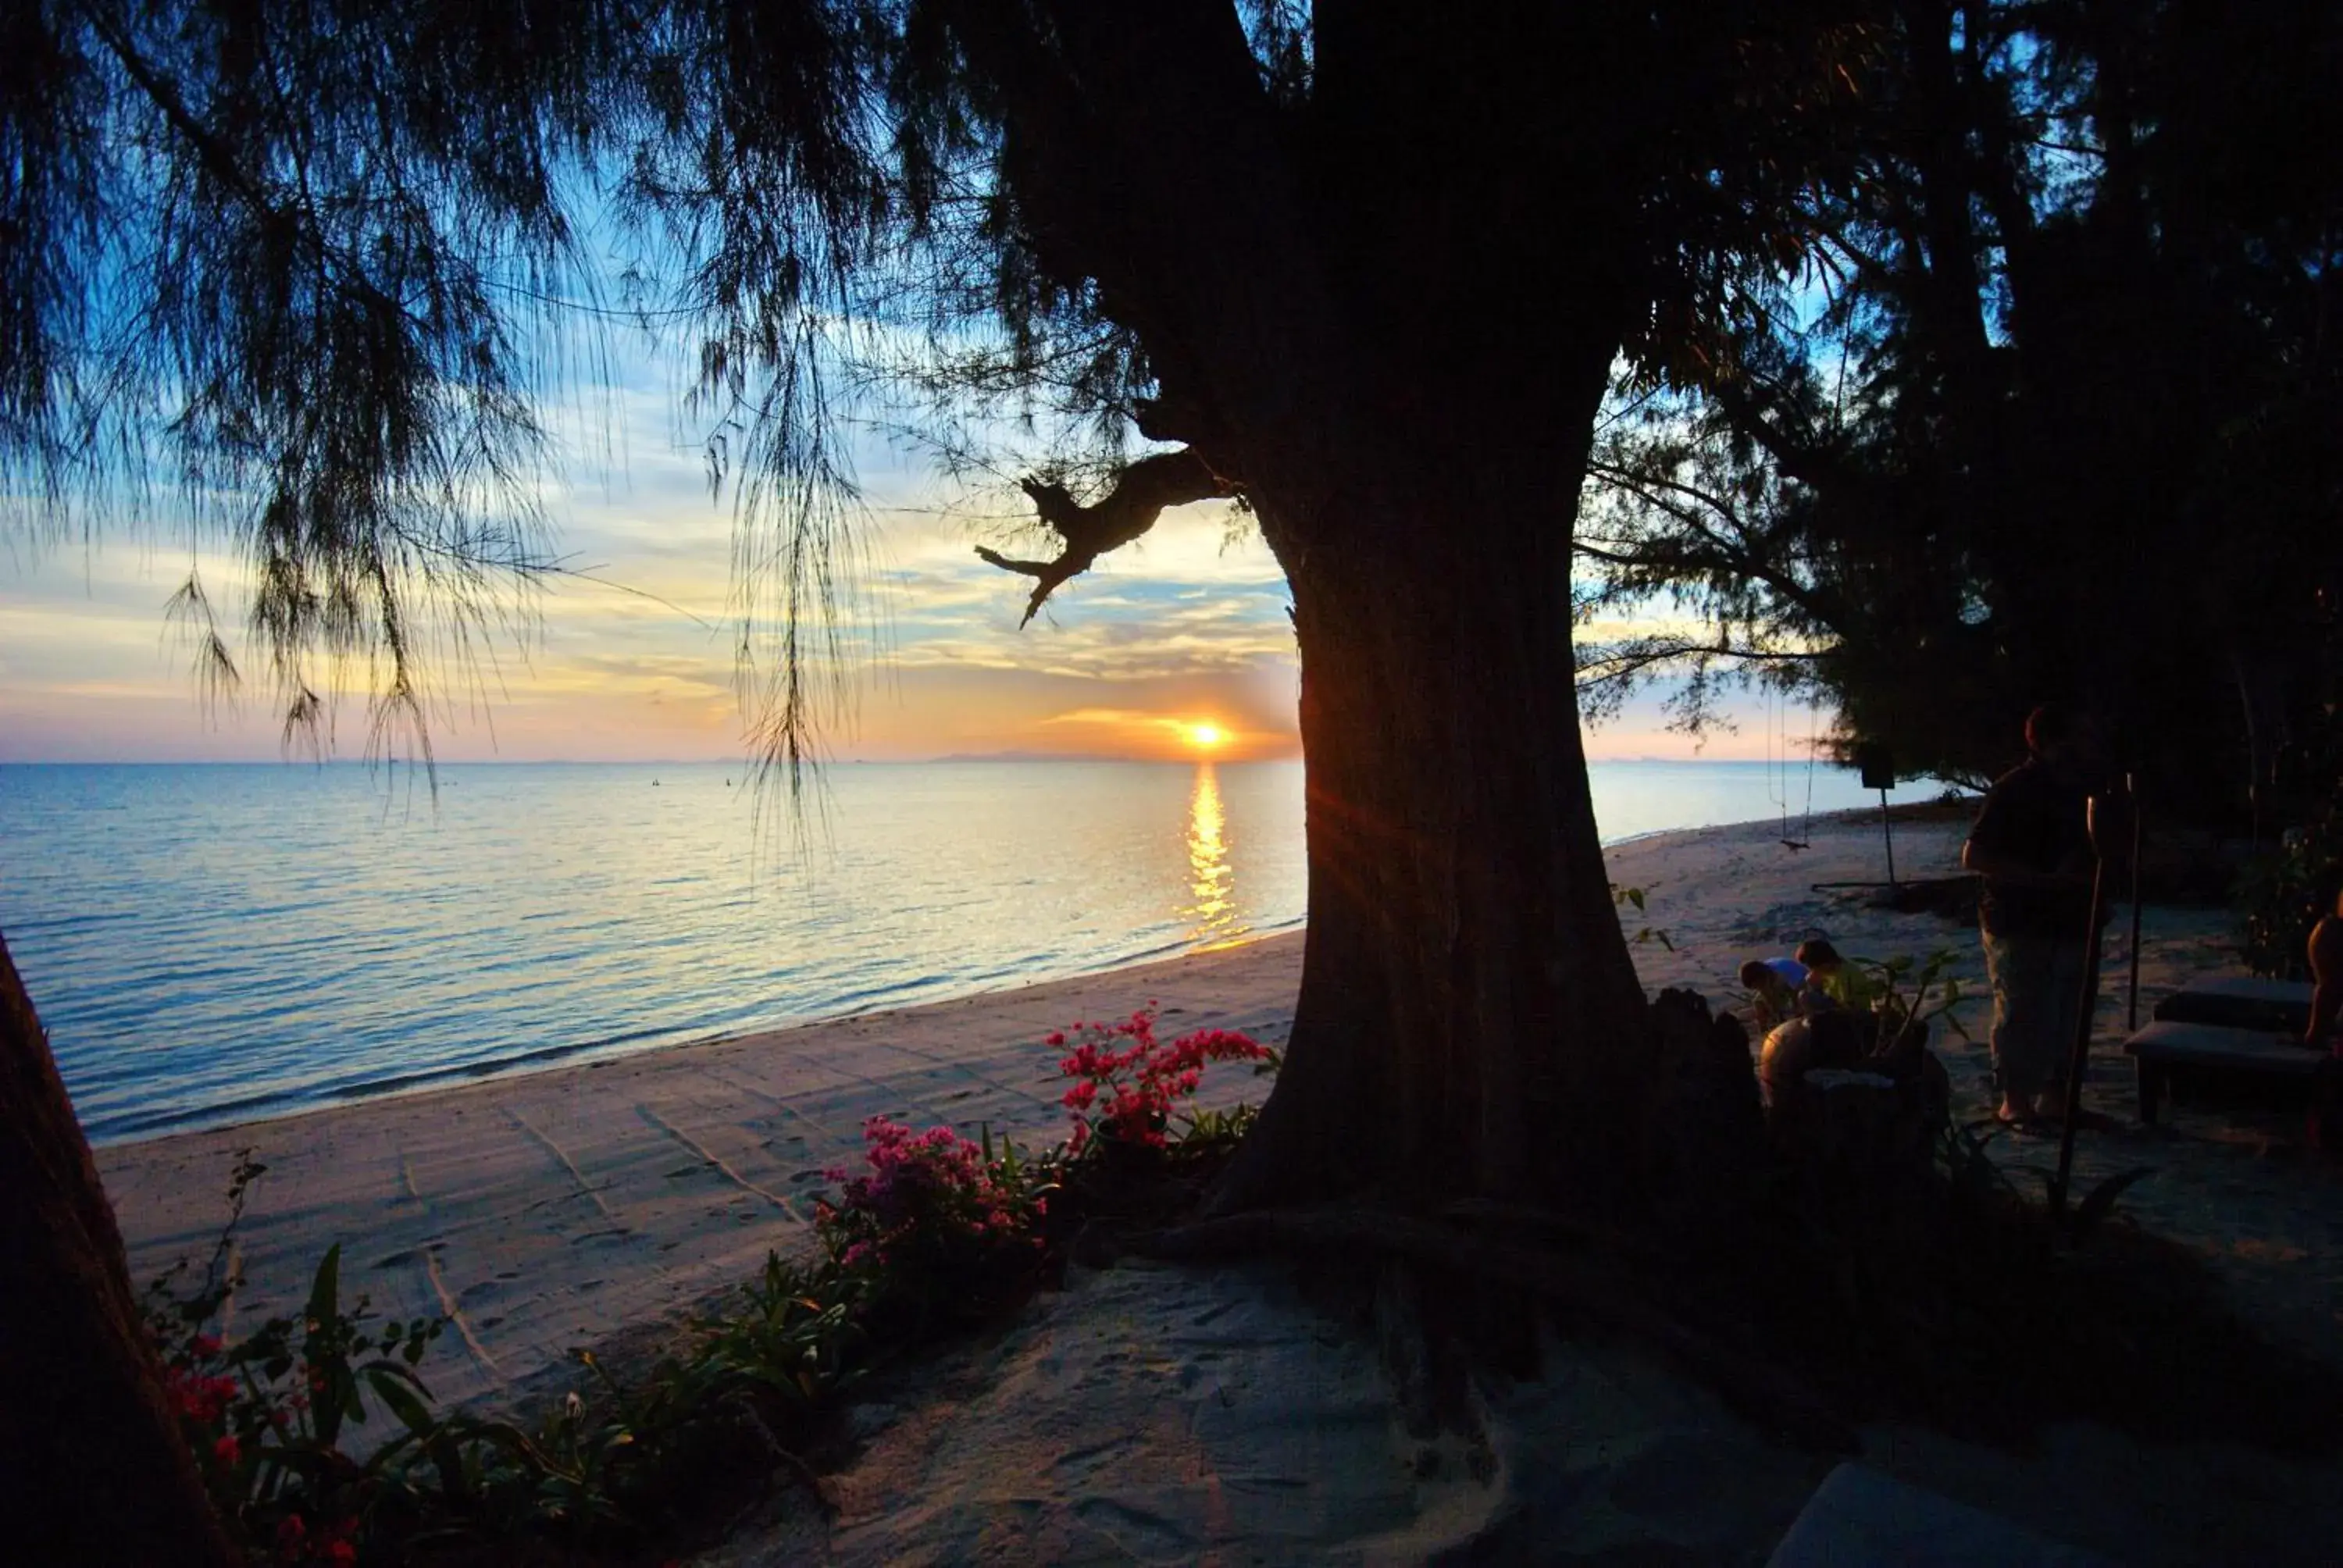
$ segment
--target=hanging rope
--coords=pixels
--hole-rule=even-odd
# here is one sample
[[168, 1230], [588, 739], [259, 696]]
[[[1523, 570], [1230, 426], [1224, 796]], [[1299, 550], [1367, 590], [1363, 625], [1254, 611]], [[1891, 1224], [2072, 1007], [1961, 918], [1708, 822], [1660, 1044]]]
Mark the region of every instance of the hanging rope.
[[1779, 841], [1793, 852], [1808, 847], [1811, 826], [1815, 729], [1819, 721], [1811, 705], [1809, 749], [1805, 818], [1799, 836], [1793, 839], [1788, 824], [1788, 744], [1786, 706], [1774, 689], [1767, 687], [1766, 731], [1766, 784], [1769, 801], [1779, 808]]
[[1805, 848], [1811, 842], [1812, 805], [1815, 772], [1819, 749], [1818, 705], [1809, 704], [1809, 731], [1805, 806], [1799, 839], [1795, 848]]

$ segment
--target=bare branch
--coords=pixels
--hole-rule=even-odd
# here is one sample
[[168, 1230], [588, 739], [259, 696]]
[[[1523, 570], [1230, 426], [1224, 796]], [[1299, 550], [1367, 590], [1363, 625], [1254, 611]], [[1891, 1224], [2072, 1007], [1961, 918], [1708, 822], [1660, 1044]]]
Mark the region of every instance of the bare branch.
[[1041, 518], [1065, 542], [1061, 553], [1051, 561], [1012, 559], [983, 546], [975, 549], [979, 557], [1000, 568], [1038, 579], [1020, 624], [1028, 626], [1055, 588], [1090, 568], [1099, 556], [1143, 537], [1167, 507], [1233, 495], [1234, 487], [1186, 450], [1145, 457], [1121, 469], [1112, 487], [1093, 504], [1082, 505], [1062, 485], [1031, 477], [1021, 482]]

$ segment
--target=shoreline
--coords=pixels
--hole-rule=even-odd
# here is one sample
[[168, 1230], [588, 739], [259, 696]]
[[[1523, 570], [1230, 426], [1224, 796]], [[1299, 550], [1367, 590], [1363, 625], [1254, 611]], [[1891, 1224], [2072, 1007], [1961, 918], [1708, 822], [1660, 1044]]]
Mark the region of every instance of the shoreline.
[[[497, 1396], [584, 1344], [671, 1314], [747, 1278], [769, 1249], [802, 1246], [825, 1171], [859, 1158], [860, 1123], [874, 1114], [1039, 1141], [1064, 1127], [1054, 1055], [1039, 1041], [1078, 1018], [1118, 1017], [1155, 997], [1169, 1032], [1222, 1026], [1282, 1045], [1298, 989], [1302, 933], [1292, 930], [1228, 948], [884, 1011], [578, 1062], [99, 1148], [96, 1158], [140, 1281], [212, 1247], [234, 1151], [248, 1146], [270, 1171], [255, 1187], [238, 1241], [246, 1283], [236, 1311], [265, 1315], [297, 1306], [327, 1245], [347, 1242], [346, 1280], [389, 1316], [445, 1313], [456, 1322], [431, 1387], [454, 1402]], [[1645, 990], [1684, 986], [1721, 1007], [1738, 1003], [1737, 963], [1823, 933], [1859, 958], [1951, 950], [1970, 1039], [1938, 1030], [1959, 1122], [1988, 1111], [1982, 957], [1974, 933], [1929, 914], [1901, 915], [1810, 884], [1874, 875], [1882, 859], [1875, 812], [1815, 819], [1808, 849], [1786, 850], [1770, 822], [1673, 831], [1612, 847], [1612, 878], [1647, 895], [1634, 923], [1668, 935], [1632, 949]], [[2138, 1162], [2167, 1169], [2126, 1195], [2124, 1210], [2213, 1259], [2265, 1328], [2342, 1358], [2343, 1178], [2296, 1158], [2298, 1119], [2179, 1115], [2157, 1129], [2135, 1128], [2120, 987], [2104, 990], [2087, 1093], [2125, 1127], [2082, 1141], [2077, 1180], [2087, 1185]], [[2234, 969], [2226, 911], [2151, 906], [2143, 940], [2142, 1013], [2192, 973]], [[1898, 823], [1896, 868], [1911, 880], [1954, 869], [1966, 823]], [[1261, 1085], [1242, 1074], [1205, 1081], [1205, 1104], [1260, 1098]], [[2008, 1138], [1996, 1145], [2006, 1167], [2043, 1163], [2046, 1140]], [[2129, 958], [2119, 935], [2108, 946], [2111, 975]], [[2233, 1211], [2241, 1193], [2259, 1207], [2244, 1221]]]
[[[498, 1407], [561, 1387], [573, 1347], [642, 1344], [749, 1279], [768, 1251], [802, 1248], [826, 1169], [855, 1159], [866, 1115], [1047, 1138], [1063, 1125], [1050, 1030], [1160, 1000], [1167, 1031], [1227, 1026], [1282, 1044], [1289, 1033], [1303, 938], [1291, 931], [1228, 949], [956, 999], [117, 1145], [96, 1153], [139, 1282], [214, 1244], [232, 1151], [249, 1145], [265, 1165], [236, 1241], [244, 1281], [227, 1332], [298, 1307], [326, 1247], [344, 1244], [343, 1289], [387, 1316], [447, 1315], [451, 1330], [419, 1371], [444, 1403]], [[716, 1564], [1124, 1559], [1135, 1528], [1168, 1560], [1418, 1560], [1471, 1541], [1520, 1506], [1564, 1508], [1550, 1523], [1594, 1554], [1635, 1540], [1662, 1543], [1680, 1560], [1759, 1561], [1825, 1467], [1748, 1429], [1695, 1385], [1634, 1349], [1576, 1338], [1550, 1343], [1542, 1379], [1489, 1392], [1493, 1478], [1453, 1444], [1409, 1432], [1372, 1344], [1330, 1329], [1278, 1270], [1124, 1266], [1075, 1272], [999, 1335], [959, 1347], [850, 1419], [865, 1446], [835, 1482], [836, 1519], [795, 1514], [698, 1559]], [[2343, 1367], [2343, 1169], [2300, 1148], [2300, 1116], [2183, 1103], [2157, 1128], [2136, 1125], [2119, 986], [2103, 988], [2086, 1096], [2113, 1120], [2077, 1145], [2080, 1185], [2144, 1163], [2158, 1172], [2125, 1193], [2117, 1216], [2195, 1251], [2233, 1306], [2258, 1332]], [[2059, 1425], [2022, 1454], [1903, 1425], [1864, 1429], [1865, 1464], [2137, 1564], [2230, 1559], [2308, 1563], [2343, 1523], [2333, 1461], [2276, 1459], [2226, 1442], [2145, 1445], [2102, 1427]], [[1682, 985], [1729, 1005], [1737, 961], [1827, 934], [1848, 954], [1876, 959], [1949, 949], [1971, 1036], [1985, 1033], [1981, 958], [1975, 931], [1811, 885], [1872, 876], [1884, 859], [1875, 810], [1814, 819], [1805, 849], [1785, 849], [1773, 821], [1651, 835], [1608, 849], [1613, 879], [1644, 890], [1653, 940], [1632, 949], [1645, 990]], [[2142, 939], [2142, 1011], [2193, 974], [2235, 968], [2227, 910], [2148, 905]], [[1967, 814], [1896, 822], [1896, 868], [1911, 880], [1954, 869]], [[1985, 1046], [1946, 1030], [1933, 1043], [1949, 1070], [1956, 1124], [1987, 1111]], [[2056, 1155], [2055, 1137], [2010, 1135], [1992, 1146], [2005, 1174], [2025, 1185]], [[1205, 1080], [1206, 1104], [1260, 1096], [1253, 1079]], [[2111, 940], [2109, 973], [2130, 956]]]
[[[226, 1216], [224, 1191], [236, 1151], [248, 1147], [268, 1171], [254, 1185], [239, 1236], [239, 1318], [295, 1310], [326, 1247], [345, 1243], [344, 1280], [387, 1317], [446, 1314], [454, 1327], [428, 1382], [450, 1403], [495, 1396], [565, 1361], [568, 1350], [670, 1315], [748, 1279], [769, 1249], [802, 1246], [826, 1170], [859, 1156], [861, 1121], [873, 1114], [1038, 1140], [1063, 1128], [1054, 1058], [1041, 1038], [1081, 1017], [1117, 1017], [1156, 997], [1169, 1029], [1232, 1028], [1282, 1044], [1299, 973], [1302, 934], [1290, 930], [1242, 945], [915, 1006], [645, 1050], [102, 1147], [94, 1151], [139, 1282], [209, 1250]], [[1206, 1089], [1206, 1104], [1242, 1099], [1252, 1081], [1236, 1075]]]
[[236, 1131], [424, 1095], [480, 1088], [543, 1074], [792, 1032], [835, 1022], [883, 1016], [1009, 994], [1041, 985], [1070, 984], [1302, 934], [1302, 920], [1271, 923], [1231, 940], [1192, 948], [1166, 947], [1062, 975], [993, 982], [926, 1000], [872, 1004], [701, 1033], [675, 1030], [676, 1037], [638, 1045], [640, 1034], [537, 1048], [489, 1062], [425, 1069], [390, 1078], [379, 1088], [364, 1087], [330, 1097], [236, 1116], [237, 1111], [287, 1098], [277, 1094], [189, 1112], [172, 1123], [89, 1139], [94, 1151], [121, 1149], [176, 1138]]
[[[1064, 1127], [1054, 1055], [1039, 1041], [1078, 1018], [1119, 1017], [1156, 997], [1168, 1030], [1223, 1026], [1282, 1046], [1289, 1033], [1305, 933], [1295, 929], [1227, 948], [771, 1030], [723, 1035], [101, 1146], [95, 1151], [139, 1281], [209, 1249], [223, 1219], [226, 1176], [241, 1148], [270, 1168], [252, 1191], [238, 1241], [246, 1283], [236, 1310], [264, 1316], [296, 1308], [327, 1245], [349, 1241], [344, 1275], [387, 1315], [446, 1314], [455, 1326], [433, 1392], [456, 1402], [491, 1398], [563, 1360], [568, 1349], [672, 1314], [749, 1276], [769, 1248], [803, 1246], [824, 1171], [859, 1159], [862, 1121], [875, 1114], [1037, 1140]], [[1709, 920], [1763, 895], [1805, 894], [1804, 879], [1854, 866], [1877, 839], [1875, 819], [1814, 818], [1816, 849], [1782, 863], [1764, 884], [1723, 890], [1756, 853], [1782, 857], [1773, 821], [1665, 831], [1606, 847], [1614, 879], [1646, 888], [1651, 925], [1674, 931], [1674, 949], [1646, 942], [1634, 950], [1647, 989], [1686, 984], [1723, 1004], [1738, 997]], [[1250, 1077], [1207, 1078], [1202, 1104], [1261, 1097]]]
[[[670, 1037], [639, 1045], [640, 1033], [532, 1048], [490, 1060], [388, 1072], [381, 1081], [307, 1100], [300, 1090], [286, 1090], [167, 1116], [168, 1121], [90, 1138], [93, 1150], [113, 1150], [299, 1119], [410, 1097], [484, 1087], [546, 1073], [784, 1033], [850, 1019], [873, 1017], [1013, 993], [1035, 985], [1072, 983], [1302, 934], [1305, 920], [1299, 917], [1254, 930], [1233, 940], [1198, 947], [1165, 946], [1063, 974], [985, 983], [920, 1000], [886, 1001], [698, 1032], [689, 1025], [655, 1031]], [[1605, 857], [1685, 837], [1765, 829], [1772, 819], [1752, 819], [1738, 822], [1652, 829], [1604, 842]], [[1858, 807], [1815, 813], [1809, 826], [1877, 825], [1877, 807]], [[1932, 821], [1945, 809], [1935, 802], [1905, 802], [1891, 809], [1897, 824]]]

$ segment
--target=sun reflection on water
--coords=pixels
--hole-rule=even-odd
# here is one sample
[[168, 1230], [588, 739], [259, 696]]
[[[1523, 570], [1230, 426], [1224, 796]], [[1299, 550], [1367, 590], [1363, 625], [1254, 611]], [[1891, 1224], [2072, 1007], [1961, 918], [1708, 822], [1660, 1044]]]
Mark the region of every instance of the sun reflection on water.
[[1250, 929], [1239, 913], [1233, 895], [1233, 881], [1224, 833], [1224, 813], [1215, 764], [1207, 759], [1198, 765], [1191, 807], [1188, 838], [1191, 903], [1182, 913], [1191, 921], [1190, 940], [1209, 948], [1230, 944], [1242, 939]]

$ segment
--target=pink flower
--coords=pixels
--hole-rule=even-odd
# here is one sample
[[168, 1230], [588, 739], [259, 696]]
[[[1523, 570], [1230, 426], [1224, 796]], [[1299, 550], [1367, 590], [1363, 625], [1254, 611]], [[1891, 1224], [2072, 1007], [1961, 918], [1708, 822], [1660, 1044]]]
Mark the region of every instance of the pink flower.
[[202, 1359], [211, 1359], [219, 1355], [223, 1348], [221, 1339], [211, 1335], [198, 1335], [190, 1342], [190, 1349], [193, 1354]]
[[215, 1459], [223, 1465], [233, 1466], [238, 1462], [240, 1452], [238, 1441], [233, 1434], [220, 1436], [212, 1446], [212, 1452]]

